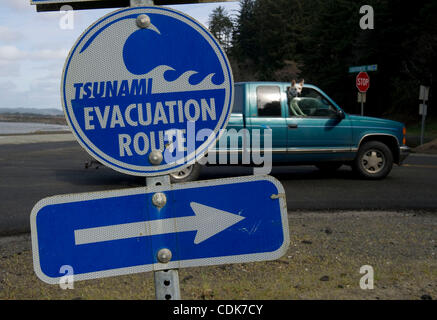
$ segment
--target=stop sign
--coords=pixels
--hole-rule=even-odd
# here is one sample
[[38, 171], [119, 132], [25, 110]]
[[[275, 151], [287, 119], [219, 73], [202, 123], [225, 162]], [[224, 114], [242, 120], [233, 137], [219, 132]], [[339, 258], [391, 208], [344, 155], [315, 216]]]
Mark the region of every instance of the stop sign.
[[361, 72], [357, 75], [356, 80], [356, 86], [360, 92], [365, 93], [369, 89], [370, 83], [370, 79], [367, 73], [365, 72]]

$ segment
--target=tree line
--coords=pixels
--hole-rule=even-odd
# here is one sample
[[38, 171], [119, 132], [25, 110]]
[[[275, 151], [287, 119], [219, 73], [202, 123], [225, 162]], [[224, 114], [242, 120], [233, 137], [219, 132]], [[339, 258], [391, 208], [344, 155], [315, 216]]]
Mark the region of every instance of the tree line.
[[[436, 90], [437, 53], [437, 1], [429, 0], [417, 0], [413, 2], [407, 2], [396, 0], [368, 0], [364, 3], [352, 0], [240, 0], [238, 12], [226, 12], [222, 6], [210, 15], [209, 28], [223, 45], [232, 64], [235, 81], [290, 81], [294, 79], [302, 79], [321, 88], [349, 113], [358, 113], [360, 108], [357, 102], [357, 90], [355, 86], [355, 74], [350, 74], [348, 70], [350, 66], [378, 64], [378, 72], [370, 72], [371, 85], [367, 95], [365, 110], [366, 115], [387, 116], [408, 122], [418, 120], [419, 88], [420, 84], [432, 87], [428, 110], [432, 114], [437, 115], [437, 105], [432, 106], [432, 93]], [[374, 28], [365, 30], [360, 27], [360, 6], [371, 5], [374, 10]]]

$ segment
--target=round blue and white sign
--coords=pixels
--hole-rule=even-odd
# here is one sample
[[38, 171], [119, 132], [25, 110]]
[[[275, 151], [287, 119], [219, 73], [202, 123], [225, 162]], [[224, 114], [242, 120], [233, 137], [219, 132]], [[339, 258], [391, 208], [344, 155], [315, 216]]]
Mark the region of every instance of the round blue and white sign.
[[[97, 160], [118, 171], [132, 175], [151, 176], [167, 174], [181, 169], [199, 159], [216, 141], [227, 124], [233, 104], [233, 81], [231, 68], [226, 56], [217, 41], [206, 29], [193, 19], [177, 11], [159, 7], [135, 7], [116, 11], [103, 17], [86, 30], [77, 41], [67, 58], [62, 78], [61, 91], [63, 107], [67, 120], [80, 144]], [[162, 156], [162, 162], [152, 164], [149, 158], [151, 151], [159, 151]]]

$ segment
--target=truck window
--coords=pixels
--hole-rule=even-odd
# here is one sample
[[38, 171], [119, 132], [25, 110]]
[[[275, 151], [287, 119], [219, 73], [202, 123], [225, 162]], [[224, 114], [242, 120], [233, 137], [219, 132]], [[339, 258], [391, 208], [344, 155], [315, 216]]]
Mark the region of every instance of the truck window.
[[281, 95], [279, 86], [257, 86], [257, 101], [258, 117], [282, 117], [281, 106]]
[[288, 106], [289, 104], [289, 112], [291, 117], [331, 117], [336, 116], [337, 112], [335, 107], [328, 101], [319, 92], [314, 89], [310, 88], [303, 88], [301, 95], [297, 97], [289, 97]]
[[234, 102], [232, 112], [234, 114], [241, 114], [243, 113], [244, 97], [244, 86], [240, 85], [236, 85], [235, 87], [234, 98]]

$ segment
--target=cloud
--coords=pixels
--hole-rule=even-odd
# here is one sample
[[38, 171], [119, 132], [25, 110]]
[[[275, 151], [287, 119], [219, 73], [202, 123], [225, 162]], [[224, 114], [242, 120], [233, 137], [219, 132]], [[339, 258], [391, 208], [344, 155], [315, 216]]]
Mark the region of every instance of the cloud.
[[20, 64], [14, 61], [10, 61], [0, 60], [0, 77], [15, 77], [20, 76]]
[[5, 82], [1, 82], [0, 85], [1, 90], [6, 91], [17, 91], [17, 86], [11, 81], [3, 81]]
[[5, 26], [0, 26], [0, 41], [5, 43], [9, 43], [18, 41], [24, 38], [22, 33], [11, 29]]
[[0, 46], [0, 60], [17, 60], [25, 58], [27, 54], [19, 49], [15, 46], [9, 45], [5, 46]]
[[38, 59], [50, 60], [53, 59], [64, 59], [68, 56], [69, 50], [65, 49], [54, 49], [56, 50], [50, 49], [42, 49], [44, 50], [39, 50], [30, 54], [34, 57]]
[[3, 97], [1, 102], [0, 107], [19, 107], [28, 105], [28, 92], [20, 90], [16, 84], [11, 81], [0, 82], [0, 95]]
[[4, 5], [12, 9], [20, 11], [23, 11], [31, 9], [30, 1], [28, 0], [2, 0], [3, 4]]
[[32, 81], [30, 88], [26, 89], [23, 89], [19, 86], [10, 80], [6, 81], [0, 82], [0, 96], [2, 96], [2, 100], [0, 102], [0, 107], [11, 108], [20, 108], [27, 107], [44, 108], [48, 107], [61, 109], [61, 106], [59, 92], [59, 80], [52, 80], [36, 79]]
[[12, 45], [7, 45], [5, 46], [0, 46], [0, 61], [3, 60], [9, 61], [13, 60], [34, 59], [44, 60], [61, 59], [65, 59], [67, 56], [69, 51], [66, 49], [46, 49], [30, 51], [24, 51]]

